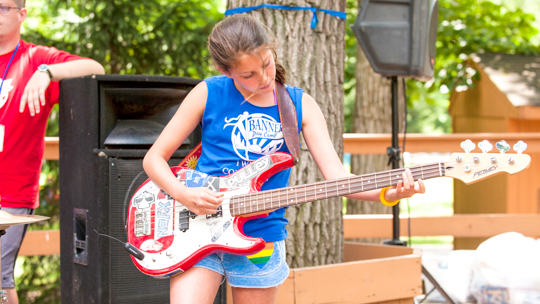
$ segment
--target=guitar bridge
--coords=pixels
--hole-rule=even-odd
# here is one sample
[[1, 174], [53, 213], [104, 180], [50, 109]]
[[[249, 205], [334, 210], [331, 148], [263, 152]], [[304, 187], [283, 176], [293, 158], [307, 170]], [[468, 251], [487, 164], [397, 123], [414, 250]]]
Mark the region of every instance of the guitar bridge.
[[150, 227], [151, 223], [150, 219], [150, 215], [148, 211], [135, 211], [135, 219], [134, 232], [136, 237], [140, 237], [148, 235], [150, 235]]

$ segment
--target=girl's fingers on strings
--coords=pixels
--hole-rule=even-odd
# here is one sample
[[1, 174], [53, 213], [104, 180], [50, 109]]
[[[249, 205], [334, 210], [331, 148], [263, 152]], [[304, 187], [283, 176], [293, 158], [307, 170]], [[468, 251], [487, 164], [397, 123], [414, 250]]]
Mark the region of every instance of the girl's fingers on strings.
[[421, 193], [425, 193], [426, 190], [425, 187], [424, 181], [422, 179], [418, 179], [418, 191], [416, 192]]

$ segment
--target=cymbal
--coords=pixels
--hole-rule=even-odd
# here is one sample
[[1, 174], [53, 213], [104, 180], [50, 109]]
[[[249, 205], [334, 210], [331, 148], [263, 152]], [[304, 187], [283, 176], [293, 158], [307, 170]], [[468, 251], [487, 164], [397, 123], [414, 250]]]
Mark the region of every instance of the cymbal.
[[14, 225], [28, 224], [45, 220], [49, 219], [51, 217], [47, 217], [38, 215], [14, 215], [0, 209], [0, 230], [4, 230]]

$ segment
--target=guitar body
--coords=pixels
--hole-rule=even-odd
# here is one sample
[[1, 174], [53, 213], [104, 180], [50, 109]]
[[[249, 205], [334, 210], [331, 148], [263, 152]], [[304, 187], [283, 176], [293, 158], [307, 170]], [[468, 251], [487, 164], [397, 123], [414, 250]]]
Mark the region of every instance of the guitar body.
[[139, 260], [132, 256], [132, 260], [140, 271], [151, 276], [166, 278], [185, 271], [207, 256], [217, 252], [225, 252], [241, 255], [250, 255], [260, 251], [266, 246], [263, 239], [246, 236], [241, 228], [246, 221], [267, 215], [268, 211], [249, 217], [233, 217], [229, 202], [231, 197], [249, 193], [259, 192], [264, 182], [275, 173], [293, 166], [292, 157], [286, 153], [274, 153], [258, 159], [232, 174], [224, 177], [211, 176], [194, 170], [178, 167], [171, 168], [177, 179], [189, 187], [206, 187], [215, 191], [224, 192], [224, 201], [216, 214], [208, 215], [197, 215], [191, 212], [187, 208], [160, 189], [150, 180], [145, 181], [134, 194], [129, 204], [127, 222], [127, 241], [144, 253], [144, 260]]

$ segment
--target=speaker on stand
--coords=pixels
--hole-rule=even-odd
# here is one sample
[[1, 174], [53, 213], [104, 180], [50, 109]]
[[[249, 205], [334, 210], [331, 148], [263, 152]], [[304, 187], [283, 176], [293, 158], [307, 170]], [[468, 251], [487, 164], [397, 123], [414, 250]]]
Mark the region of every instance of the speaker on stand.
[[[181, 77], [146, 76], [140, 75], [96, 75], [62, 80], [60, 87], [60, 194], [61, 274], [61, 303], [157, 303], [169, 303], [169, 279], [159, 279], [140, 273], [121, 244], [109, 238], [99, 236], [94, 230], [126, 242], [126, 219], [128, 206], [132, 195], [147, 178], [142, 166], [143, 158], [188, 93], [201, 80]], [[174, 153], [168, 165], [175, 166], [200, 142], [201, 133], [198, 127]], [[221, 286], [214, 303], [225, 303], [225, 286]]]
[[[370, 64], [374, 71], [391, 79], [392, 137], [392, 146], [386, 150], [394, 170], [400, 167], [401, 154], [398, 135], [399, 124], [398, 107], [398, 88], [397, 77], [407, 77], [422, 81], [427, 81], [433, 78], [436, 50], [436, 44], [438, 20], [438, 0], [363, 0], [359, 12], [352, 29]], [[399, 208], [399, 203], [393, 207], [393, 239], [384, 242], [388, 245], [395, 245], [406, 246], [406, 242], [400, 241]], [[426, 269], [422, 265], [422, 273], [434, 286], [449, 303], [454, 304], [453, 301]]]

